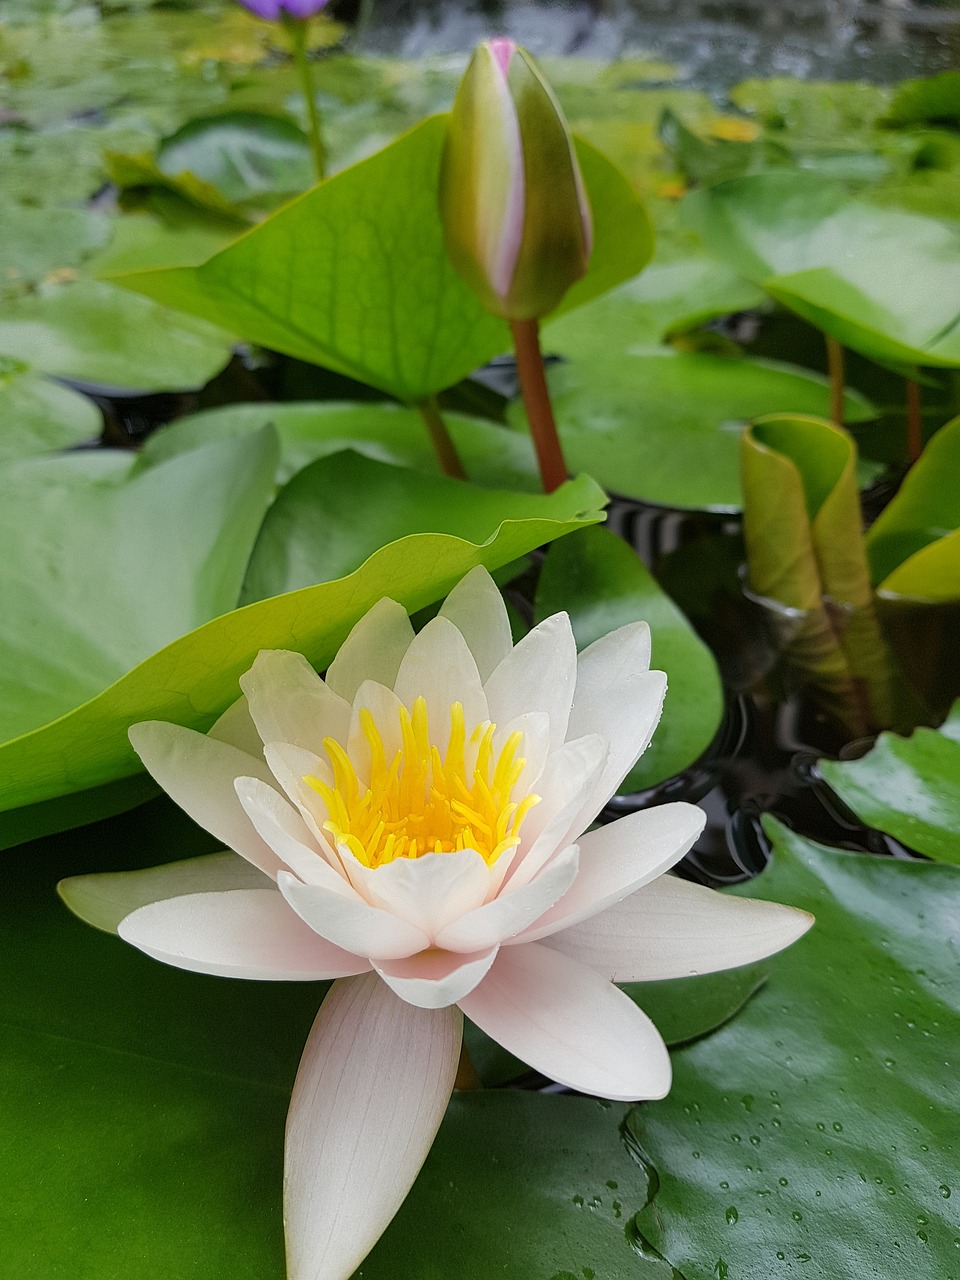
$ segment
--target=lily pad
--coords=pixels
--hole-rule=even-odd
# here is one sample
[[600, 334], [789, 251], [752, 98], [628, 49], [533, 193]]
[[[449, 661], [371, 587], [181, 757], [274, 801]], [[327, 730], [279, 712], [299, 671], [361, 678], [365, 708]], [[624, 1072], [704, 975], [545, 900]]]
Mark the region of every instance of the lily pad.
[[904, 81], [898, 85], [885, 117], [885, 124], [904, 125], [928, 123], [945, 123], [960, 127], [960, 71], [947, 71], [934, 76]]
[[5, 201], [0, 207], [0, 288], [16, 289], [36, 285], [52, 272], [70, 272], [103, 245], [110, 236], [110, 219], [104, 215], [71, 208], [49, 208], [42, 213]]
[[51, 452], [95, 440], [101, 433], [102, 420], [98, 409], [86, 397], [33, 374], [14, 362], [8, 362], [4, 373], [4, 361], [0, 357], [0, 464], [27, 457]]
[[[349, 575], [381, 547], [414, 534], [443, 533], [480, 545], [505, 522], [536, 518], [543, 506], [543, 496], [482, 488], [447, 476], [432, 475], [375, 460], [350, 450], [319, 459], [300, 471], [278, 495], [265, 518], [252, 553], [240, 599], [240, 605]], [[594, 487], [586, 478], [580, 490], [586, 495]]]
[[[866, 824], [888, 833], [908, 847], [937, 860], [960, 865], [960, 741], [944, 733], [920, 727], [907, 739], [888, 733], [881, 734], [873, 748], [862, 758], [848, 761], [820, 761], [820, 771], [847, 806]], [[955, 717], [960, 713], [960, 702], [952, 709]]]
[[80, 381], [143, 391], [188, 389], [203, 386], [229, 361], [233, 343], [229, 335], [200, 320], [176, 314], [169, 309], [105, 283], [85, 280], [8, 303], [0, 320], [0, 351], [47, 373]]
[[853, 349], [881, 362], [956, 367], [960, 360], [960, 228], [940, 220], [851, 198], [846, 187], [795, 172], [776, 172], [735, 179], [688, 195], [683, 206], [683, 217], [712, 252], [811, 323]]
[[268, 429], [249, 441], [216, 443], [153, 467], [142, 467], [133, 453], [100, 450], [12, 463], [0, 470], [0, 516], [6, 553], [0, 562], [1, 593], [6, 604], [0, 629], [0, 740], [14, 738], [74, 710], [166, 644], [236, 606], [244, 572], [272, 490], [276, 453], [275, 437]]
[[[600, 518], [601, 493], [584, 477], [538, 499], [538, 516], [502, 523], [479, 545], [446, 534], [418, 534], [384, 547], [349, 577], [265, 600], [221, 616], [167, 645], [118, 679], [98, 661], [98, 670], [115, 682], [56, 720], [0, 746], [0, 811], [80, 791], [138, 772], [138, 764], [125, 735], [131, 722], [157, 717], [204, 730], [237, 697], [237, 681], [261, 648], [296, 648], [321, 669], [329, 662], [354, 623], [382, 596], [392, 596], [413, 612], [445, 594], [472, 566], [481, 563], [492, 569], [513, 560], [545, 542]], [[15, 812], [0, 825], [0, 840], [17, 827]], [[189, 454], [180, 461], [189, 470], [197, 455]], [[153, 584], [156, 600], [151, 609], [159, 608], [164, 600]], [[245, 443], [239, 450], [246, 457], [251, 450]]]
[[[445, 117], [430, 118], [375, 155], [321, 184], [198, 268], [133, 273], [116, 278], [125, 286], [234, 330], [247, 339], [352, 376], [412, 403], [455, 383], [510, 344], [505, 323], [487, 314], [447, 260], [436, 195]], [[647, 217], [623, 176], [587, 143], [577, 149], [595, 213], [595, 245], [589, 273], [570, 292], [566, 304], [575, 305], [635, 274], [648, 259], [653, 239]]]
[[[550, 380], [557, 423], [568, 465], [574, 470], [587, 470], [612, 493], [673, 507], [735, 511], [742, 505], [739, 465], [740, 435], [749, 419], [773, 412], [827, 414], [829, 397], [826, 381], [801, 369], [778, 363], [640, 348], [623, 355], [601, 356], [551, 369]], [[863, 421], [875, 416], [871, 406], [859, 394], [847, 393], [845, 413], [850, 421]], [[509, 407], [508, 422], [523, 430], [526, 416], [519, 400]]]
[[156, 157], [109, 157], [112, 178], [125, 186], [162, 185], [214, 212], [230, 212], [247, 209], [268, 209], [310, 187], [316, 181], [309, 141], [295, 122], [283, 116], [249, 111], [228, 111], [218, 115], [194, 118], [160, 143]]
[[948, 1275], [954, 1270], [958, 1230], [956, 1169], [960, 1130], [950, 1072], [943, 1067], [960, 1053], [960, 990], [954, 957], [960, 942], [960, 873], [953, 867], [836, 852], [766, 820], [776, 853], [771, 868], [742, 891], [812, 910], [818, 921], [809, 935], [773, 962], [770, 979], [739, 1016], [709, 1038], [676, 1052], [672, 1093], [640, 1111], [642, 1145], [660, 1175], [659, 1193], [637, 1221], [638, 1232], [690, 1280], [725, 1275], [738, 1280], [769, 1280], [769, 1276]]
[[542, 343], [546, 351], [584, 362], [606, 358], [618, 351], [626, 354], [639, 346], [661, 342], [671, 333], [682, 332], [716, 318], [763, 305], [764, 293], [726, 265], [696, 251], [677, 260], [651, 264], [642, 274], [585, 306], [545, 325]]
[[537, 621], [559, 611], [567, 611], [580, 649], [620, 626], [643, 620], [651, 626], [653, 667], [667, 672], [668, 692], [661, 721], [647, 750], [622, 784], [621, 792], [637, 791], [651, 787], [682, 771], [700, 756], [712, 740], [722, 719], [724, 700], [720, 676], [712, 654], [668, 596], [664, 593], [630, 546], [608, 530], [593, 527], [579, 532], [550, 548], [540, 576], [535, 607]]
[[[317, 402], [258, 403], [226, 406], [184, 417], [150, 437], [143, 452], [155, 461], [196, 447], [209, 440], [242, 437], [272, 424], [282, 445], [277, 479], [283, 484], [310, 462], [348, 448], [378, 461], [412, 468], [435, 475], [441, 472], [420, 413], [393, 403]], [[460, 414], [444, 413], [444, 419], [471, 482], [539, 493], [543, 489], [530, 440], [489, 421]]]

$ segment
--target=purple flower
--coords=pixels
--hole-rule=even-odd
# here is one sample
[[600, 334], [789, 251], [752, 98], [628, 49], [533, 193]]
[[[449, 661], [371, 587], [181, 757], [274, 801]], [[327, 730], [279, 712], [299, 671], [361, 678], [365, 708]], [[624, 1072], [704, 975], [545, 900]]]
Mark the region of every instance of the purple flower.
[[307, 19], [325, 7], [330, 0], [239, 0], [243, 6], [263, 20], [280, 21], [285, 15], [297, 19]]

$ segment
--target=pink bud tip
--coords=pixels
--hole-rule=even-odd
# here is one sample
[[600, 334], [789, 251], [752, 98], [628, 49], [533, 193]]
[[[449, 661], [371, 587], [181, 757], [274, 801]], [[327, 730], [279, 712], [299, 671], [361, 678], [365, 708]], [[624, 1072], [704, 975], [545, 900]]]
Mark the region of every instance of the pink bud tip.
[[508, 38], [500, 37], [489, 41], [488, 46], [504, 77], [507, 77], [511, 59], [518, 46], [514, 41]]

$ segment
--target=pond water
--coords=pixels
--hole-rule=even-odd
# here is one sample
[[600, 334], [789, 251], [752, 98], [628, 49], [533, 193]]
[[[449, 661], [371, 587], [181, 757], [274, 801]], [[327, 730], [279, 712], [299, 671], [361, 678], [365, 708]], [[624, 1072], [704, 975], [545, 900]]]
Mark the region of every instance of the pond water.
[[779, 75], [807, 79], [865, 79], [881, 82], [940, 71], [960, 64], [960, 5], [913, 4], [900, 0], [802, 0], [788, 5], [761, 0], [721, 3], [716, 0], [583, 0], [579, 3], [480, 1], [462, 4], [441, 0], [369, 0], [359, 8], [364, 17], [364, 41], [373, 51], [410, 56], [458, 53], [492, 34], [507, 34], [540, 54], [570, 54], [602, 60], [641, 55], [665, 63], [664, 78], [719, 94], [746, 77]]

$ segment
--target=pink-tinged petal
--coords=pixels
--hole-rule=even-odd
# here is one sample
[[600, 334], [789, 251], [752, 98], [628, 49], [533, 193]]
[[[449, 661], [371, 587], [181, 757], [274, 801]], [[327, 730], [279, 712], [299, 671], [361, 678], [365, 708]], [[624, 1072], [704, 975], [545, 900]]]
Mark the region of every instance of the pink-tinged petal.
[[658, 980], [705, 974], [754, 962], [787, 947], [808, 931], [815, 918], [803, 911], [771, 902], [733, 897], [665, 875], [609, 909], [548, 939], [549, 945], [593, 967], [616, 982]]
[[471, 848], [454, 852], [424, 855], [415, 859], [400, 858], [376, 868], [364, 867], [346, 849], [341, 852], [345, 865], [351, 861], [348, 871], [352, 881], [370, 904], [390, 912], [415, 926], [431, 940], [448, 924], [483, 904], [491, 887], [491, 869], [480, 854]]
[[551, 746], [558, 749], [567, 736], [567, 728], [576, 680], [576, 644], [567, 614], [555, 614], [538, 625], [500, 662], [484, 686], [491, 720], [498, 724], [505, 722], [524, 712], [539, 711], [549, 714], [551, 725]]
[[574, 821], [584, 804], [584, 796], [594, 784], [606, 760], [607, 744], [598, 736], [592, 735], [566, 743], [551, 755], [535, 789], [542, 801], [531, 812], [523, 826], [520, 850], [509, 876], [511, 886], [516, 887], [529, 882], [557, 849], [566, 846], [580, 831], [574, 829]]
[[533, 881], [513, 891], [509, 881], [496, 899], [464, 915], [437, 932], [435, 939], [437, 946], [452, 951], [467, 953], [483, 951], [515, 936], [541, 917], [570, 887], [577, 875], [579, 853], [576, 845], [572, 845], [558, 853]]
[[353, 954], [362, 955], [378, 960], [405, 958], [430, 946], [430, 939], [421, 929], [385, 911], [368, 905], [355, 897], [348, 897], [323, 885], [305, 884], [285, 870], [278, 873], [277, 882], [281, 893], [299, 917], [318, 934]]
[[258, 759], [263, 759], [263, 742], [252, 719], [245, 697], [240, 697], [222, 714], [210, 729], [207, 736], [228, 744]]
[[524, 942], [539, 939], [566, 929], [622, 900], [661, 875], [683, 857], [699, 836], [705, 824], [705, 813], [696, 806], [678, 802], [638, 811], [580, 837], [580, 871], [571, 889], [518, 940]]
[[349, 724], [350, 704], [333, 692], [317, 674], [303, 654], [284, 650], [264, 650], [259, 653], [252, 666], [240, 681], [249, 705], [250, 714], [264, 743], [286, 742], [320, 754], [323, 749], [323, 738], [329, 736], [343, 742]]
[[394, 601], [384, 598], [372, 607], [353, 628], [326, 673], [326, 684], [336, 694], [351, 704], [361, 683], [368, 678], [392, 688], [403, 657], [413, 638], [413, 630], [405, 610]]
[[431, 740], [439, 749], [442, 757], [446, 751], [451, 727], [451, 707], [454, 702], [462, 703], [468, 736], [474, 726], [488, 720], [487, 702], [475, 660], [465, 640], [455, 625], [444, 617], [436, 616], [420, 631], [410, 645], [401, 663], [393, 689], [402, 703], [411, 709], [416, 698], [422, 696], [427, 704]]
[[508, 74], [511, 59], [517, 48], [516, 42], [503, 36], [489, 40], [488, 45], [491, 53], [505, 80]]
[[507, 610], [499, 590], [489, 573], [481, 566], [476, 566], [451, 591], [440, 610], [440, 615], [450, 620], [462, 634], [474, 657], [482, 680], [486, 681], [490, 674], [512, 649], [512, 636]]
[[532, 944], [501, 950], [488, 975], [474, 991], [460, 1001], [460, 1008], [484, 1031], [513, 1054], [556, 1081], [582, 1092], [619, 1101], [663, 1098], [670, 1088], [671, 1070], [668, 1052], [656, 1028], [628, 997], [595, 971], [546, 946]]
[[319, 847], [302, 816], [273, 788], [255, 778], [236, 779], [235, 788], [240, 802], [254, 827], [288, 868], [306, 883], [323, 885], [350, 898], [355, 898], [356, 894], [342, 874], [339, 859], [328, 846]]
[[305, 1046], [288, 1113], [285, 1143], [284, 1209], [288, 1280], [343, 1280], [352, 1275], [402, 1204], [429, 1151], [450, 1099], [459, 1059], [463, 1022], [457, 1009], [423, 1010], [401, 1001], [374, 975], [336, 983], [323, 1003]]
[[225, 851], [139, 870], [76, 876], [62, 880], [57, 887], [58, 893], [74, 915], [97, 928], [114, 934], [123, 919], [139, 908], [156, 901], [194, 894], [240, 889], [273, 889], [272, 881], [261, 871], [233, 852]]
[[269, 782], [272, 776], [263, 759], [249, 755], [226, 743], [174, 724], [155, 721], [133, 725], [129, 732], [130, 742], [152, 776], [183, 810], [201, 826], [268, 875], [274, 877], [283, 863], [257, 833], [244, 812], [234, 790], [234, 778], [247, 775]]
[[659, 671], [647, 671], [612, 683], [608, 689], [591, 700], [594, 708], [592, 715], [578, 714], [575, 707], [571, 717], [570, 737], [586, 731], [585, 724], [604, 723], [603, 733], [609, 745], [608, 757], [604, 768], [585, 800], [584, 806], [576, 821], [577, 829], [582, 830], [593, 820], [615, 792], [620, 783], [648, 746], [661, 715], [666, 691], [666, 675]]
[[154, 902], [133, 912], [120, 923], [118, 933], [125, 941], [168, 965], [201, 973], [253, 980], [310, 981], [363, 973], [370, 969], [369, 961], [329, 943], [300, 921], [276, 889], [201, 893]]
[[437, 1009], [455, 1004], [471, 992], [487, 974], [497, 955], [497, 947], [493, 947], [485, 952], [467, 955], [432, 949], [402, 960], [376, 962], [375, 970], [396, 995], [408, 1003], [422, 1008]]

